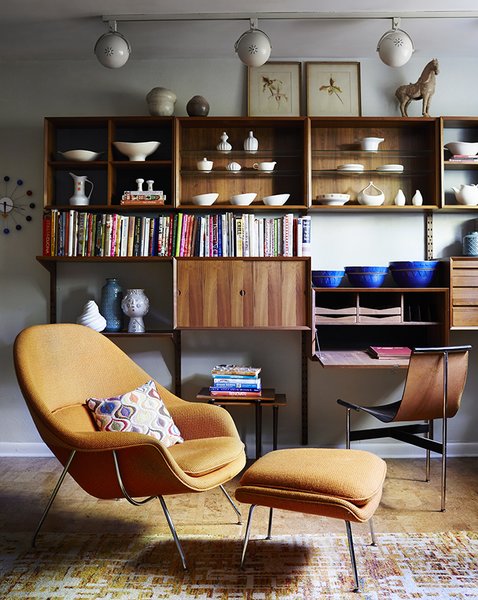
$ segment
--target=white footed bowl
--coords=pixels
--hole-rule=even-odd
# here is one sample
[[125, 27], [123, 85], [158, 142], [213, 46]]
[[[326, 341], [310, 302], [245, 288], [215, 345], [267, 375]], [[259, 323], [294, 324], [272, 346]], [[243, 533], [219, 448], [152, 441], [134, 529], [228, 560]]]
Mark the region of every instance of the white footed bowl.
[[92, 151], [80, 149], [75, 150], [71, 150], [63, 152], [59, 152], [62, 156], [68, 160], [85, 161], [91, 161], [96, 159], [101, 153]]
[[192, 199], [193, 204], [201, 206], [209, 206], [213, 204], [215, 202], [219, 195], [218, 193], [203, 193], [205, 194], [201, 194], [193, 196]]
[[152, 153], [156, 151], [160, 144], [160, 141], [132, 142], [127, 142], [115, 141], [113, 143], [118, 150], [120, 152], [129, 158], [130, 161], [145, 161], [147, 156], [151, 155]]
[[284, 194], [279, 194], [263, 197], [263, 201], [265, 205], [276, 206], [280, 206], [284, 205], [291, 195], [287, 193]]
[[473, 156], [478, 153], [478, 142], [450, 142], [444, 145], [453, 155], [464, 155]]
[[78, 318], [77, 321], [78, 324], [90, 327], [96, 331], [100, 332], [104, 330], [106, 326], [106, 319], [100, 314], [98, 306], [95, 301], [91, 300], [86, 303], [82, 312]]
[[241, 194], [233, 195], [230, 200], [231, 204], [238, 205], [250, 205], [256, 197], [258, 193], [245, 193]]

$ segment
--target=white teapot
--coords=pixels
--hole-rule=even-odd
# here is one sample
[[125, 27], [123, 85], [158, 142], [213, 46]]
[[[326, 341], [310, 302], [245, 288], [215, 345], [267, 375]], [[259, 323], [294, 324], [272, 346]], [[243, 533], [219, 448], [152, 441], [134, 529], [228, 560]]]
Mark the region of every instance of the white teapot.
[[459, 188], [452, 187], [452, 189], [455, 194], [456, 199], [459, 204], [466, 205], [478, 205], [478, 184], [461, 184]]

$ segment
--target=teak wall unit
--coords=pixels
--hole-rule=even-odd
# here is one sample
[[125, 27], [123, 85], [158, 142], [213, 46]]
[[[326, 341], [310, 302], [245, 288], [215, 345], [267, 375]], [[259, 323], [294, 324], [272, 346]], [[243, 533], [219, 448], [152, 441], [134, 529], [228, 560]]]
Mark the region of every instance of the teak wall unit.
[[[69, 172], [86, 175], [95, 185], [89, 206], [75, 209], [101, 213], [137, 214], [216, 213], [221, 211], [234, 213], [313, 214], [323, 211], [345, 212], [421, 211], [426, 219], [428, 238], [427, 258], [431, 258], [433, 211], [477, 208], [457, 206], [448, 190], [457, 172], [463, 183], [473, 182], [478, 163], [458, 164], [449, 161], [442, 149], [445, 141], [478, 139], [478, 118], [330, 117], [256, 118], [244, 117], [62, 117], [45, 119], [44, 210], [68, 211], [74, 184]], [[464, 265], [452, 262], [452, 295], [449, 301], [448, 287], [417, 289], [392, 288], [366, 289], [340, 288], [333, 290], [310, 287], [310, 259], [297, 257], [241, 259], [153, 257], [64, 257], [49, 256], [37, 258], [50, 274], [50, 320], [57, 319], [57, 263], [73, 265], [78, 262], [107, 263], [115, 275], [115, 265], [141, 263], [151, 267], [165, 260], [171, 265], [171, 280], [166, 284], [173, 297], [172, 328], [153, 332], [148, 335], [171, 335], [176, 345], [176, 391], [180, 390], [181, 330], [211, 328], [290, 329], [302, 331], [302, 395], [303, 443], [307, 443], [307, 356], [317, 357], [316, 339], [323, 353], [341, 352], [340, 366], [373, 366], [354, 362], [354, 350], [373, 344], [393, 345], [444, 344], [448, 339], [450, 306], [453, 328], [478, 326], [478, 315], [472, 309], [465, 321], [458, 319], [460, 295], [453, 272]], [[122, 191], [135, 189], [137, 177], [155, 180], [154, 189], [162, 189], [168, 198], [164, 206], [121, 206]], [[113, 141], [156, 140], [162, 142], [157, 151], [143, 162], [130, 161], [114, 148]], [[384, 206], [361, 206], [356, 196], [371, 180], [386, 193]], [[97, 160], [86, 162], [64, 160], [60, 152], [84, 147], [101, 153]], [[332, 192], [350, 193], [351, 200], [343, 206], [324, 206], [317, 201], [317, 195]], [[216, 191], [220, 195], [213, 207], [198, 207], [191, 202], [194, 194]], [[376, 153], [360, 150], [360, 138], [369, 136], [385, 138]], [[251, 206], [232, 206], [231, 195], [254, 191], [258, 195]], [[290, 197], [283, 207], [264, 206], [263, 196], [290, 192]], [[260, 144], [256, 153], [244, 151], [243, 143], [251, 130]], [[253, 169], [254, 162], [277, 161], [274, 171], [266, 174]], [[227, 153], [216, 150], [222, 133], [226, 132], [233, 149]], [[196, 162], [205, 158], [215, 162], [211, 173], [197, 171]], [[343, 172], [336, 167], [348, 163], [364, 164], [363, 172]], [[407, 206], [395, 206], [392, 200], [400, 187], [408, 198]], [[424, 197], [423, 206], [412, 206], [409, 199], [418, 188]], [[403, 164], [403, 172], [381, 172], [381, 164]], [[225, 167], [233, 160], [243, 167], [239, 172], [230, 172]], [[309, 331], [314, 339], [311, 350]]]

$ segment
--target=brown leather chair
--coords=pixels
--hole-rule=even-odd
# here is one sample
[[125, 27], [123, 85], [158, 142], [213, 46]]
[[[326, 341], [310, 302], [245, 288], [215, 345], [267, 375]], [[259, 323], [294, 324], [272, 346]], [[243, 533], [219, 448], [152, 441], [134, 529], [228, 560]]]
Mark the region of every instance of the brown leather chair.
[[28, 327], [17, 336], [14, 346], [14, 362], [19, 385], [41, 437], [64, 467], [33, 537], [33, 544], [67, 472], [88, 494], [101, 499], [125, 498], [136, 506], [158, 497], [184, 566], [187, 562], [163, 497], [167, 495], [206, 491], [219, 486], [240, 518], [240, 513], [222, 485], [243, 470], [246, 460], [244, 448], [232, 419], [226, 410], [212, 405], [184, 401], [156, 382], [157, 389], [185, 441], [167, 448], [154, 437], [140, 433], [99, 431], [85, 403], [89, 397], [105, 398], [132, 391], [152, 378], [110, 340], [88, 327], [72, 324], [53, 324]]
[[[426, 449], [426, 482], [430, 477], [430, 451], [442, 454], [441, 487], [441, 510], [445, 511], [446, 493], [447, 419], [455, 416], [459, 408], [467, 377], [469, 351], [471, 346], [458, 346], [427, 348], [415, 348], [411, 355], [401, 400], [386, 405], [376, 406], [362, 406], [338, 399], [338, 403], [346, 408], [346, 448], [350, 448], [350, 441], [390, 437]], [[350, 416], [352, 410], [363, 411], [386, 423], [425, 421], [425, 423], [401, 425], [351, 431]], [[433, 440], [433, 423], [434, 419], [442, 419], [442, 432], [441, 441]]]

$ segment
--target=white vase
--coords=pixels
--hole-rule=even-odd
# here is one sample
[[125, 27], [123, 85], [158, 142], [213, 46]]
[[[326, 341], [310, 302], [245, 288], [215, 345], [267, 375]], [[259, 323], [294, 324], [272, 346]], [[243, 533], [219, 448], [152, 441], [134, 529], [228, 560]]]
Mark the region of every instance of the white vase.
[[399, 189], [394, 199], [394, 204], [398, 206], [404, 206], [406, 202], [406, 199], [404, 194], [402, 190], [400, 189]]
[[121, 307], [125, 315], [130, 318], [128, 329], [128, 333], [145, 333], [145, 328], [143, 318], [149, 311], [149, 300], [142, 289], [134, 288], [136, 289], [128, 289], [121, 303]]
[[91, 328], [96, 331], [100, 332], [105, 329], [107, 324], [106, 320], [100, 313], [99, 308], [95, 301], [91, 300], [85, 304], [82, 312], [78, 318], [77, 321], [78, 324], [87, 326]]
[[228, 152], [232, 150], [232, 145], [226, 140], [228, 140], [228, 136], [226, 132], [223, 132], [221, 136], [220, 137], [221, 141], [220, 142], [217, 146], [217, 150], [220, 151], [224, 152]]
[[253, 132], [254, 131], [250, 131], [247, 138], [244, 141], [244, 150], [250, 152], [256, 152], [258, 149], [259, 144], [258, 140], [254, 137]]
[[421, 192], [418, 190], [416, 190], [416, 191], [412, 198], [412, 204], [415, 206], [421, 206], [423, 203], [423, 198]]

